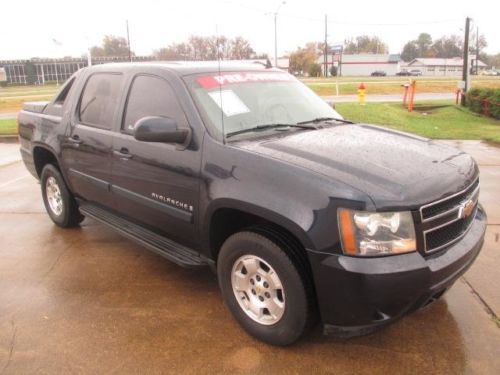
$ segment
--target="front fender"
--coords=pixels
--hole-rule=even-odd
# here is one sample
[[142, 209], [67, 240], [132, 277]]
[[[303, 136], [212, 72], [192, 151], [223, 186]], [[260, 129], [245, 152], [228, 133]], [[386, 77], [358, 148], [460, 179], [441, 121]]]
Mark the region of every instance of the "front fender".
[[282, 227], [297, 237], [297, 238], [305, 248], [313, 249], [314, 245], [311, 239], [308, 235], [304, 227], [301, 226], [291, 218], [282, 215], [265, 207], [257, 205], [253, 203], [239, 200], [232, 198], [221, 198], [211, 201], [206, 211], [205, 217], [203, 221], [202, 231], [203, 243], [210, 243], [210, 224], [215, 213], [220, 209], [231, 209], [241, 211], [259, 217], [276, 224]]
[[365, 209], [370, 200], [365, 193], [356, 190], [345, 184], [301, 167], [230, 145], [223, 145], [206, 136], [204, 142], [204, 153], [201, 170], [200, 200], [199, 213], [200, 230], [203, 246], [210, 243], [210, 223], [214, 212], [221, 208], [236, 209], [265, 219], [286, 229], [297, 237], [306, 249], [323, 252], [341, 252], [337, 226], [337, 206]]

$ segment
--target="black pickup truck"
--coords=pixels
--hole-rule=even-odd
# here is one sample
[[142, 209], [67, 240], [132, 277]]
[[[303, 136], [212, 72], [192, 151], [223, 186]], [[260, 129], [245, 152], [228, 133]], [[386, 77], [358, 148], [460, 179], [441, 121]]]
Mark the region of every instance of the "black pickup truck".
[[370, 332], [436, 300], [468, 269], [482, 248], [487, 217], [479, 202], [479, 171], [470, 155], [424, 138], [376, 126], [349, 122], [292, 76], [280, 70], [253, 65], [232, 65], [209, 63], [105, 64], [81, 70], [68, 80], [50, 103], [27, 103], [18, 118], [22, 158], [29, 171], [41, 181], [42, 196], [49, 216], [60, 227], [77, 226], [86, 216], [98, 220], [179, 265], [190, 267], [209, 266], [216, 272], [224, 300], [238, 322], [253, 336], [277, 346], [295, 342], [320, 318], [325, 332], [345, 337]]

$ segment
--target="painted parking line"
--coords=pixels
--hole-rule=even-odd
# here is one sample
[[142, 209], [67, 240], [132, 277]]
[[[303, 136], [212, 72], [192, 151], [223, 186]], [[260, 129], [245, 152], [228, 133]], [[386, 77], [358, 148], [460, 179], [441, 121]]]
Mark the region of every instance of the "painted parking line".
[[20, 177], [19, 177], [12, 180], [6, 182], [2, 184], [0, 184], [0, 189], [7, 186], [22, 180], [28, 177], [31, 177], [28, 175]]

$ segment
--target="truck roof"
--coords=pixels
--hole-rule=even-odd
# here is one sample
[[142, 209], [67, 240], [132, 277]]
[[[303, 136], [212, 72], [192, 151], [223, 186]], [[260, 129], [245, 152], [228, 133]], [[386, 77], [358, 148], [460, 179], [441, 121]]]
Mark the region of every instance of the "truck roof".
[[219, 61], [158, 61], [156, 62], [142, 62], [120, 63], [113, 63], [94, 65], [89, 68], [84, 68], [94, 71], [106, 70], [121, 71], [156, 68], [168, 70], [182, 76], [204, 73], [233, 72], [238, 71], [282, 71], [281, 69], [271, 68], [267, 69], [261, 62], [256, 62], [221, 61], [219, 66]]

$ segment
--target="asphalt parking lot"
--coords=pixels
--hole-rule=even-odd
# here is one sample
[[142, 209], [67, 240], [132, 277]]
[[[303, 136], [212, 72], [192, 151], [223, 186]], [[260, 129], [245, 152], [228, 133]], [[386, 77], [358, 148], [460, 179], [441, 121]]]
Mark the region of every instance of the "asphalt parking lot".
[[481, 167], [481, 200], [490, 218], [484, 249], [474, 265], [440, 301], [370, 336], [343, 341], [323, 336], [319, 328], [291, 348], [270, 347], [251, 338], [239, 327], [223, 304], [215, 276], [209, 270], [197, 271], [183, 269], [148, 251], [92, 220], [86, 219], [78, 229], [64, 230], [53, 225], [44, 211], [37, 181], [27, 173], [19, 158], [17, 144], [0, 144], [0, 374], [51, 373], [99, 373], [106, 374], [139, 373], [328, 373], [473, 373], [500, 374], [500, 323], [496, 317], [500, 316], [500, 149], [478, 141], [449, 142], [472, 154]]

